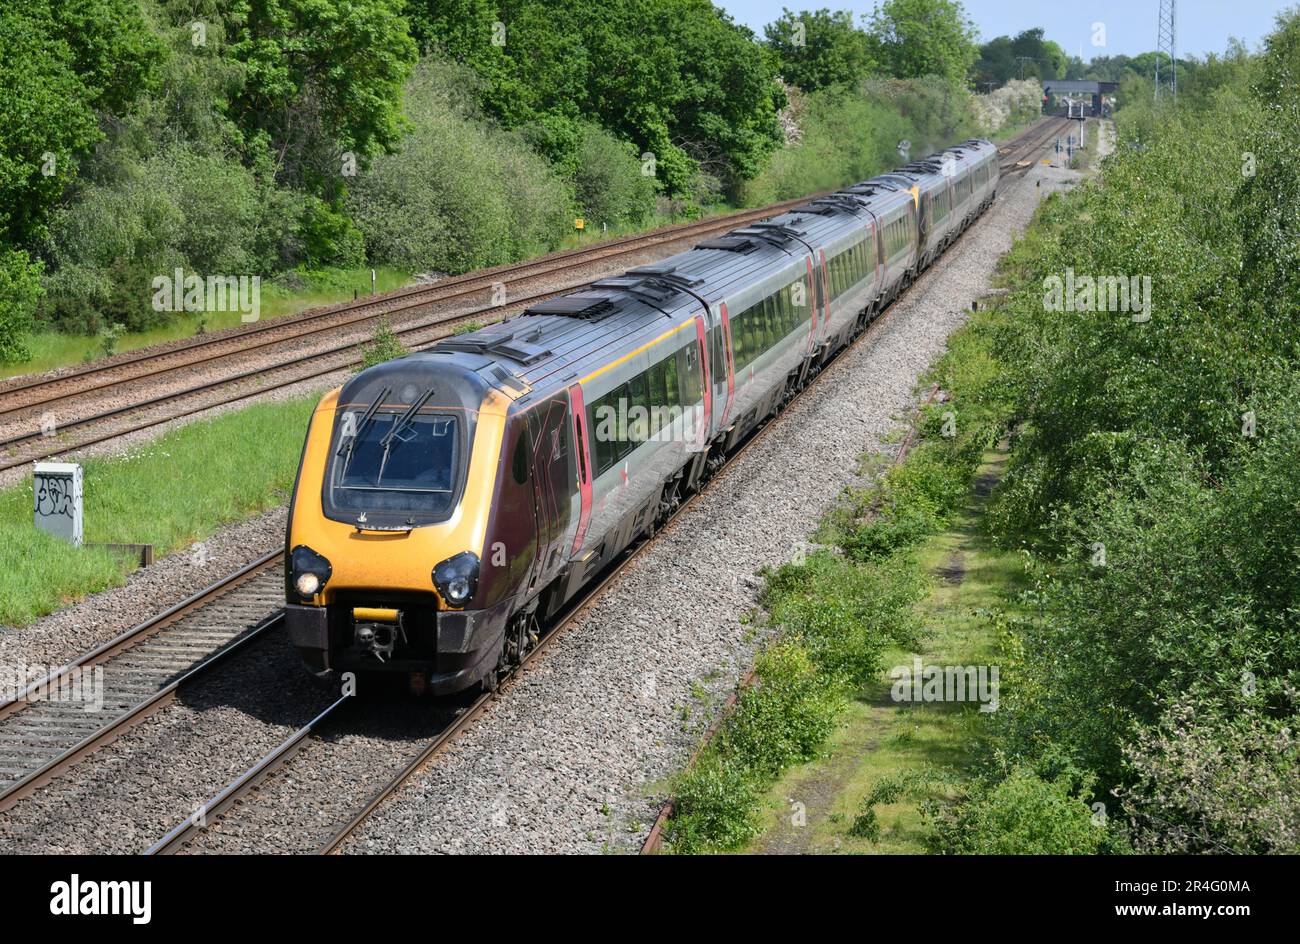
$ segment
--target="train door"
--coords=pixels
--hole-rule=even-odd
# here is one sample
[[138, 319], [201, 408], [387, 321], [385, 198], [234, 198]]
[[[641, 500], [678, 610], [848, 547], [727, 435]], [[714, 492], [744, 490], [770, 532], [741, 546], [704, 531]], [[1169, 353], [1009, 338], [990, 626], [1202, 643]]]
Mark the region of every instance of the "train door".
[[721, 404], [718, 421], [719, 429], [723, 429], [728, 421], [735, 388], [733, 352], [728, 309], [726, 303], [722, 301], [719, 305], [719, 320], [711, 335], [711, 372], [713, 383], [713, 404]]
[[533, 465], [533, 481], [538, 523], [536, 565], [533, 574], [533, 582], [549, 579], [563, 561], [562, 542], [570, 520], [570, 483], [573, 479], [571, 467], [572, 451], [566, 421], [568, 414], [566, 397], [559, 396], [543, 404], [529, 414], [530, 426], [534, 444]]
[[[702, 416], [697, 420], [700, 424], [697, 446], [702, 449], [709, 442], [712, 410], [714, 400], [704, 316], [698, 314], [695, 318], [699, 378], [698, 383], [702, 404]], [[696, 387], [686, 379], [696, 367], [688, 347], [679, 375], [688, 390]]]
[[594, 472], [588, 434], [585, 400], [580, 384], [574, 384], [569, 388], [570, 400], [570, 413], [572, 420], [573, 453], [577, 464], [576, 485], [579, 497], [579, 517], [571, 550], [571, 556], [577, 556], [583, 545], [592, 510]]

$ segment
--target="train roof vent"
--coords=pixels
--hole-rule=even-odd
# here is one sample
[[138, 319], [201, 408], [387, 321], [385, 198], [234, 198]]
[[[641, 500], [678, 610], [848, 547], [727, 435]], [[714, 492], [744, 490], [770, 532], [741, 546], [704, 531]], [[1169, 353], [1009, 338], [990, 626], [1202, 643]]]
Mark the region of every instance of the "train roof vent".
[[791, 212], [816, 214], [824, 216], [830, 216], [844, 212], [851, 212], [857, 214], [864, 212], [866, 208], [859, 195], [853, 195], [845, 193], [834, 193], [816, 198], [809, 203], [796, 208]]
[[804, 236], [806, 231], [797, 229], [789, 224], [769, 222], [760, 222], [733, 231], [725, 236], [704, 241], [698, 244], [696, 248], [719, 249], [742, 252], [749, 252], [764, 243], [776, 246], [783, 246], [795, 239]]
[[549, 355], [551, 351], [540, 344], [541, 333], [538, 329], [502, 335], [493, 333], [473, 334], [448, 339], [438, 342], [437, 350], [454, 351], [483, 355], [492, 354], [508, 358], [524, 365], [532, 364]]
[[705, 240], [696, 244], [695, 249], [713, 249], [746, 253], [758, 247], [758, 242], [753, 237], [734, 235], [726, 235]]
[[844, 189], [845, 193], [867, 196], [874, 196], [883, 191], [896, 192], [902, 190], [897, 184], [882, 177], [877, 177], [869, 181], [856, 184]]
[[838, 213], [862, 213], [866, 208], [858, 196], [847, 194], [827, 194], [797, 208], [792, 212], [801, 213], [816, 213], [820, 216], [834, 216]]
[[632, 269], [622, 275], [600, 280], [594, 283], [594, 287], [622, 291], [655, 305], [663, 304], [680, 295], [689, 293], [703, 285], [705, 279], [677, 274], [675, 267], [650, 265]]
[[588, 319], [600, 318], [616, 310], [614, 303], [607, 295], [588, 292], [580, 292], [542, 301], [523, 311], [523, 315], [555, 315]]
[[490, 350], [494, 353], [514, 360], [521, 364], [526, 365], [534, 363], [550, 355], [551, 351], [531, 340], [526, 340], [514, 337], [508, 337], [491, 346]]

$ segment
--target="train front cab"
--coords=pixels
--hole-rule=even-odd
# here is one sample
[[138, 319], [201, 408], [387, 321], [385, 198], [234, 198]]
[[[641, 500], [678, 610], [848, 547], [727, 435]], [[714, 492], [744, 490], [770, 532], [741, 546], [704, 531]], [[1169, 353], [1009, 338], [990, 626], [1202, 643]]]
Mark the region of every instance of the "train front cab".
[[309, 669], [320, 675], [344, 672], [409, 673], [436, 695], [461, 690], [488, 676], [499, 660], [512, 597], [504, 589], [508, 568], [484, 567], [485, 542], [493, 499], [503, 467], [500, 459], [509, 397], [469, 369], [449, 370], [432, 355], [412, 355], [367, 371], [321, 400], [312, 417], [291, 506], [286, 545], [286, 622], [290, 639]]

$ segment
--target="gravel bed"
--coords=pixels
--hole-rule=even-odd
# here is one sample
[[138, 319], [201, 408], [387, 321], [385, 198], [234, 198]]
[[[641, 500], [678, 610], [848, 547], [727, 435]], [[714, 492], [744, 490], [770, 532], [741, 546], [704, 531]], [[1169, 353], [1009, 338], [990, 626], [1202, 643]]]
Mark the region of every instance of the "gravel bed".
[[170, 704], [0, 816], [0, 853], [127, 854], [142, 852], [322, 709], [332, 699], [309, 682], [282, 629], [256, 641], [203, 679], [188, 687]]
[[316, 853], [376, 792], [382, 788], [454, 718], [453, 710], [441, 704], [398, 697], [352, 704], [348, 717], [306, 744], [288, 763], [257, 788], [256, 801], [244, 803], [233, 815], [215, 822], [185, 851], [192, 854]]
[[683, 763], [761, 642], [741, 618], [757, 606], [758, 569], [789, 559], [844, 487], [863, 484], [856, 471], [862, 450], [894, 451], [886, 438], [916, 401], [916, 378], [943, 352], [947, 335], [965, 321], [968, 306], [987, 290], [996, 261], [1027, 223], [1040, 197], [1077, 179], [1073, 172], [1038, 164], [1020, 181], [1010, 181], [986, 216], [921, 279], [866, 342], [839, 359], [817, 386], [781, 419], [782, 428], [736, 462], [621, 578], [501, 701], [496, 702], [438, 761], [362, 825], [343, 851], [360, 853], [549, 852], [636, 851], [663, 798], [662, 785]]

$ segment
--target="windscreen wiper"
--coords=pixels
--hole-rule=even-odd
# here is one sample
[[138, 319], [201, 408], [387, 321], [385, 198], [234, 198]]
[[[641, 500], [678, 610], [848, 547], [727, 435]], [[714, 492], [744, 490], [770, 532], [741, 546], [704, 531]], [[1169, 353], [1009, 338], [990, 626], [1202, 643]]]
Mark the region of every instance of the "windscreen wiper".
[[385, 387], [366, 410], [348, 442], [339, 448], [336, 454], [341, 456], [346, 449], [350, 458], [354, 445], [360, 438], [364, 430], [372, 420], [379, 407], [392, 391], [392, 387]]
[[366, 429], [383, 402], [393, 391], [393, 387], [386, 386], [361, 415], [361, 422], [356, 424], [356, 429], [352, 431], [352, 438], [347, 440], [347, 446], [338, 446], [338, 455], [343, 455], [343, 450], [352, 451], [352, 446]]
[[375, 480], [377, 485], [381, 483], [393, 440], [402, 432], [411, 421], [415, 415], [425, 404], [434, 392], [434, 387], [431, 386], [396, 420], [390, 430], [380, 442], [383, 452], [379, 469]]

